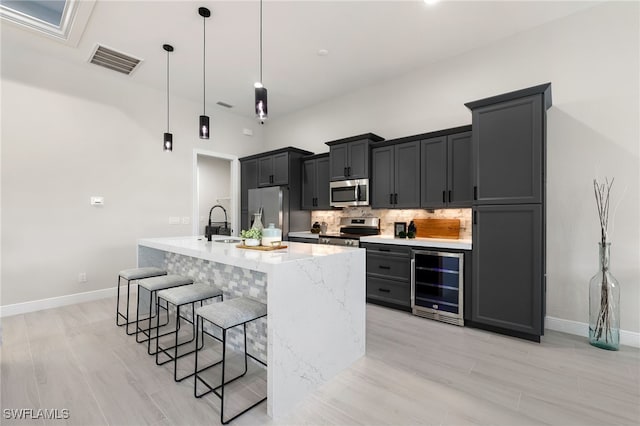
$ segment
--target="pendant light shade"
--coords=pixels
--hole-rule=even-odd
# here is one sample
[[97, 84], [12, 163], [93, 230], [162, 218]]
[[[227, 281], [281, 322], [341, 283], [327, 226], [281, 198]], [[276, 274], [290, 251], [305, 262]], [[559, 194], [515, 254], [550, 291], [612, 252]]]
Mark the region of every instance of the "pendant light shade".
[[260, 44], [259, 48], [260, 54], [259, 61], [260, 81], [254, 84], [255, 90], [255, 114], [263, 125], [268, 116], [267, 97], [267, 90], [262, 83], [263, 79], [262, 74], [263, 52], [263, 31], [262, 27], [263, 19], [263, 2], [260, 0]]
[[268, 115], [267, 102], [267, 89], [262, 86], [258, 87], [255, 87], [255, 112], [257, 117], [262, 121], [266, 119]]
[[209, 139], [210, 135], [210, 120], [206, 113], [206, 19], [210, 17], [211, 13], [209, 9], [201, 6], [198, 10], [199, 15], [203, 17], [203, 114], [199, 118], [199, 135], [200, 139]]
[[164, 135], [163, 143], [164, 147], [164, 151], [168, 152], [172, 151], [173, 145], [173, 137], [172, 133], [165, 132]]
[[173, 136], [169, 129], [169, 110], [170, 112], [169, 95], [169, 53], [174, 50], [173, 46], [167, 44], [163, 44], [163, 48], [167, 53], [167, 132], [164, 133], [163, 140], [163, 148], [165, 152], [171, 152], [173, 147]]

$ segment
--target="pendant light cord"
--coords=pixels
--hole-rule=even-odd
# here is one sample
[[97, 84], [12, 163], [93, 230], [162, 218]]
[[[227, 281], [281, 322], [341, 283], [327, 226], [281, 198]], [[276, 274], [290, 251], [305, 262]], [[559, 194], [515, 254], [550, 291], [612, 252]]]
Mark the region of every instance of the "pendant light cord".
[[260, 82], [262, 85], [263, 81], [262, 69], [263, 67], [262, 60], [263, 54], [263, 31], [262, 27], [263, 23], [263, 2], [264, 1], [260, 0]]
[[169, 84], [169, 53], [170, 53], [167, 49], [167, 133], [169, 133], [169, 114], [170, 106], [169, 104], [170, 100], [169, 93], [170, 89]]
[[206, 17], [203, 17], [203, 115], [205, 115], [206, 107]]

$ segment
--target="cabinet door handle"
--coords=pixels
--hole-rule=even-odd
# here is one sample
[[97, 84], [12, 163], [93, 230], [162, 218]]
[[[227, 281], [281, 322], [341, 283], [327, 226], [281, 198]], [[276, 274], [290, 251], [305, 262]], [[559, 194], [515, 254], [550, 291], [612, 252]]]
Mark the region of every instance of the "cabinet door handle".
[[384, 248], [379, 248], [378, 251], [386, 252], [390, 252], [392, 250]]
[[478, 195], [477, 186], [474, 186], [474, 200], [477, 200], [478, 199]]
[[388, 194], [390, 195], [389, 198], [389, 204], [392, 205], [393, 203], [393, 195], [392, 193]]
[[390, 293], [390, 290], [389, 289], [380, 288], [378, 289], [380, 292], [389, 293]]
[[477, 224], [477, 211], [474, 211], [473, 214], [473, 224]]
[[347, 167], [344, 167], [343, 173], [346, 178], [348, 176], [347, 171]]
[[452, 192], [450, 189], [448, 192], [448, 201], [451, 202], [452, 200]]
[[314, 206], [316, 206], [317, 208], [318, 204], [318, 198], [314, 198]]
[[379, 269], [388, 270], [392, 269], [391, 268], [390, 266], [383, 265], [379, 265]]
[[398, 195], [396, 192], [394, 195], [394, 204], [398, 204]]
[[446, 202], [445, 195], [446, 191], [443, 190], [442, 193], [442, 202], [444, 203]]
[[351, 176], [351, 168], [349, 165], [347, 168], [348, 176]]

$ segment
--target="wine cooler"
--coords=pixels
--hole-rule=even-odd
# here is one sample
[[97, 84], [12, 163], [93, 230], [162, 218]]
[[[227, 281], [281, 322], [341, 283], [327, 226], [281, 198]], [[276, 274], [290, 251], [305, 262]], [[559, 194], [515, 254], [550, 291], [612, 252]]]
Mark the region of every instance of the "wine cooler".
[[411, 305], [413, 314], [423, 317], [461, 326], [464, 325], [463, 311], [464, 254], [432, 251], [428, 250], [413, 250], [411, 264]]

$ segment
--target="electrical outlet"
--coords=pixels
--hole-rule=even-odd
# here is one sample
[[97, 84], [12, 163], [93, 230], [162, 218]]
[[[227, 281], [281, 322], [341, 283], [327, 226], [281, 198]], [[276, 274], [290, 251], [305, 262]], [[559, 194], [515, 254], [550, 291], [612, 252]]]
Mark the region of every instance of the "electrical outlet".
[[187, 216], [183, 217], [182, 218], [182, 224], [184, 225], [188, 225], [190, 222], [190, 218]]
[[170, 216], [169, 219], [169, 224], [171, 225], [175, 225], [180, 224], [180, 217], [176, 217]]
[[87, 281], [87, 276], [85, 272], [80, 272], [78, 275], [78, 283], [86, 283]]

